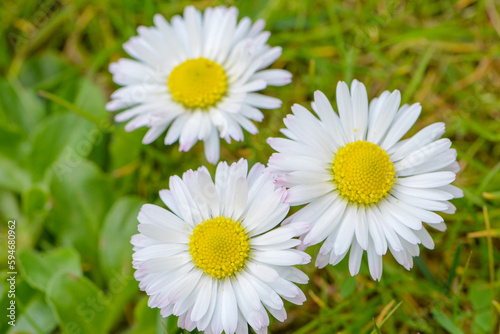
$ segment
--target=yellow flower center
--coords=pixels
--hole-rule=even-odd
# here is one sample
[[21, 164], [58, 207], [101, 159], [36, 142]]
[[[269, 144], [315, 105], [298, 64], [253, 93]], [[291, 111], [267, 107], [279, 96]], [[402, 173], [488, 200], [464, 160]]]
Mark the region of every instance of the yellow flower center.
[[229, 218], [221, 217], [207, 219], [195, 227], [189, 241], [189, 251], [196, 266], [200, 268], [206, 273], [211, 275], [212, 277], [223, 278], [231, 276], [239, 271], [244, 265], [248, 257], [250, 247], [249, 242], [249, 238], [241, 224]]
[[227, 88], [227, 77], [222, 66], [210, 60], [200, 57], [201, 58], [187, 60], [174, 68], [170, 74], [168, 81], [168, 86], [174, 100], [190, 108], [205, 108], [216, 104], [223, 96], [226, 92]]
[[395, 173], [393, 164], [390, 160], [389, 155], [379, 146], [370, 142], [364, 141], [356, 141], [341, 147], [334, 156], [333, 167], [334, 180], [341, 195], [353, 202], [364, 205], [368, 205], [376, 203], [386, 196], [391, 189], [395, 181]]

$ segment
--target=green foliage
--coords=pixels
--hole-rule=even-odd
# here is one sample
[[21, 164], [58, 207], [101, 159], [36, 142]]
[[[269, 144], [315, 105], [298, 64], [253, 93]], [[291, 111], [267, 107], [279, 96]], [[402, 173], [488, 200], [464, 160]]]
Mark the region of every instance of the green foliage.
[[[452, 139], [462, 170], [455, 183], [465, 191], [465, 198], [454, 201], [458, 213], [445, 217], [448, 229], [445, 233], [431, 232], [437, 249], [423, 250], [409, 273], [388, 256], [384, 257], [384, 273], [381, 283], [370, 280], [365, 257], [360, 274], [351, 278], [345, 261], [318, 271], [312, 263], [303, 267], [311, 281], [302, 287], [309, 300], [302, 306], [287, 304], [288, 320], [283, 324], [271, 319], [270, 333], [493, 333], [499, 331], [500, 280], [500, 116], [498, 112], [500, 76], [499, 9], [494, 1], [431, 1], [405, 2], [267, 1], [251, 1], [206, 1], [193, 3], [199, 8], [218, 5], [237, 5], [241, 17], [264, 18], [271, 33], [269, 44], [283, 46], [283, 55], [273, 66], [291, 71], [295, 77], [289, 86], [266, 89], [266, 93], [284, 100], [282, 109], [267, 111], [256, 136], [246, 133], [244, 142], [221, 144], [221, 160], [232, 162], [242, 157], [265, 164], [272, 151], [265, 141], [268, 136], [279, 137], [283, 119], [295, 102], [308, 106], [315, 90], [321, 90], [334, 101], [336, 81], [358, 79], [366, 84], [371, 98], [388, 89], [400, 89], [405, 103], [421, 102], [424, 111], [411, 133], [439, 120], [447, 124], [447, 137]], [[126, 56], [121, 46], [142, 25], [151, 26], [155, 12], [170, 17], [181, 12], [188, 1], [43, 1], [27, 0], [0, 4], [0, 74], [0, 233], [5, 242], [6, 220], [17, 219], [17, 326], [11, 329], [2, 319], [0, 333], [182, 333], [174, 316], [162, 320], [158, 310], [147, 307], [147, 298], [133, 277], [130, 237], [137, 232], [137, 215], [142, 204], [159, 202], [158, 191], [168, 187], [168, 177], [207, 164], [200, 142], [187, 153], [178, 152], [178, 143], [165, 148], [162, 138], [147, 146], [141, 144], [144, 128], [127, 134], [121, 124], [112, 124], [113, 114], [104, 110], [110, 94], [117, 88], [108, 70], [109, 63]], [[9, 303], [7, 280], [7, 251], [0, 252], [0, 309], [5, 310]], [[319, 250], [312, 246], [311, 255]]]
[[79, 277], [70, 273], [61, 272], [52, 279], [47, 289], [47, 299], [58, 318], [60, 327], [64, 333], [72, 333], [76, 332], [89, 333], [107, 333], [111, 327], [113, 318], [109, 317], [110, 307], [110, 302], [107, 298], [92, 281], [85, 277]]
[[55, 276], [61, 272], [71, 273], [80, 278], [82, 275], [81, 265], [78, 252], [70, 248], [58, 248], [51, 251], [43, 253], [39, 253], [29, 249], [22, 250], [19, 255], [19, 265], [24, 277], [29, 285], [45, 293], [49, 283]]

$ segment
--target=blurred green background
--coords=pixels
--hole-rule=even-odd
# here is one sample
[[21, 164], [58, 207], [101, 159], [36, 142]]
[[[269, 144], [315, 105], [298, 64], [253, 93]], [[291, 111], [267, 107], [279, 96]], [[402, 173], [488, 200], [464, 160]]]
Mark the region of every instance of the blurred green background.
[[[447, 123], [447, 137], [452, 138], [462, 170], [455, 183], [465, 191], [465, 198], [454, 201], [458, 213], [445, 217], [449, 229], [444, 233], [432, 232], [436, 245], [434, 250], [423, 249], [409, 273], [389, 256], [384, 257], [384, 273], [381, 282], [373, 282], [369, 275], [365, 259], [360, 274], [350, 278], [346, 261], [319, 271], [311, 264], [304, 267], [311, 283], [302, 287], [309, 300], [302, 306], [287, 304], [288, 320], [283, 323], [271, 321], [271, 333], [498, 333], [500, 309], [500, 96], [500, 5], [493, 0], [423, 1], [245, 1], [108, 1], [22, 0], [1, 2], [0, 11], [0, 227], [1, 234], [0, 273], [0, 333], [166, 333], [181, 333], [173, 317], [160, 321], [158, 310], [147, 308], [147, 299], [132, 276], [130, 236], [137, 232], [137, 213], [143, 202], [159, 203], [158, 191], [168, 187], [168, 177], [206, 164], [201, 143], [187, 153], [178, 153], [178, 144], [165, 148], [162, 138], [147, 147], [140, 143], [146, 129], [125, 133], [122, 124], [112, 124], [112, 115], [103, 108], [116, 87], [108, 71], [108, 63], [127, 56], [120, 46], [142, 25], [151, 26], [155, 12], [170, 17], [192, 3], [200, 9], [216, 5], [237, 5], [241, 17], [264, 18], [271, 33], [270, 44], [283, 46], [283, 55], [273, 67], [289, 69], [294, 75], [293, 84], [264, 91], [285, 101], [281, 110], [266, 111], [258, 136], [245, 135], [244, 143], [222, 144], [221, 159], [231, 162], [245, 156], [251, 163], [266, 162], [272, 151], [264, 141], [268, 136], [279, 136], [282, 120], [294, 102], [309, 106], [314, 91], [320, 89], [333, 100], [337, 81], [356, 78], [366, 84], [371, 99], [386, 89], [400, 89], [405, 103], [421, 102], [424, 111], [410, 134], [435, 121]], [[17, 320], [15, 328], [7, 325], [7, 220], [17, 221]]]

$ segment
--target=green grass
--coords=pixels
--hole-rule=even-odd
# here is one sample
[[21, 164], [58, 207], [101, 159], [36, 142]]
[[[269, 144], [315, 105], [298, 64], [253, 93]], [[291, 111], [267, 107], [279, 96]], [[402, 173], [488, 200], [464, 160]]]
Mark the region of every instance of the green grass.
[[[345, 261], [318, 271], [311, 263], [303, 267], [311, 282], [302, 287], [309, 300], [302, 306], [287, 304], [288, 319], [283, 323], [271, 321], [271, 333], [498, 333], [500, 329], [500, 94], [500, 7], [492, 0], [389, 2], [369, 1], [361, 2], [257, 1], [194, 1], [199, 9], [218, 4], [239, 6], [241, 16], [266, 19], [271, 35], [270, 44], [283, 46], [283, 55], [273, 67], [289, 69], [295, 77], [291, 85], [265, 90], [284, 101], [282, 109], [267, 111], [258, 136], [245, 135], [245, 142], [221, 145], [221, 160], [232, 162], [244, 156], [252, 163], [266, 162], [273, 150], [264, 142], [268, 136], [279, 136], [282, 120], [295, 102], [308, 106], [315, 90], [321, 90], [333, 101], [337, 81], [357, 79], [365, 83], [371, 99], [387, 89], [400, 89], [404, 103], [421, 102], [424, 111], [410, 134], [433, 122], [445, 121], [462, 169], [455, 184], [463, 189], [466, 197], [454, 201], [458, 213], [444, 216], [449, 230], [431, 233], [437, 245], [434, 250], [423, 249], [409, 273], [389, 256], [384, 257], [384, 272], [381, 282], [373, 282], [369, 275], [365, 257], [360, 274], [351, 278]], [[91, 1], [21, 0], [1, 3], [0, 14], [0, 74], [0, 226], [2, 246], [7, 244], [7, 220], [17, 219], [17, 325], [14, 329], [1, 320], [0, 332], [25, 333], [97, 333], [166, 333], [180, 333], [174, 318], [159, 320], [157, 311], [147, 307], [145, 296], [132, 276], [130, 236], [136, 232], [138, 207], [144, 203], [159, 203], [158, 190], [168, 187], [168, 177], [206, 164], [201, 143], [187, 153], [178, 153], [178, 144], [166, 148], [160, 140], [146, 147], [139, 143], [146, 130], [124, 133], [122, 124], [111, 124], [112, 115], [103, 108], [116, 87], [107, 69], [109, 63], [127, 55], [121, 47], [139, 25], [151, 26], [155, 12], [169, 17], [182, 11], [187, 1]], [[0, 307], [3, 320], [9, 300], [7, 296], [7, 249], [3, 246], [0, 256]]]

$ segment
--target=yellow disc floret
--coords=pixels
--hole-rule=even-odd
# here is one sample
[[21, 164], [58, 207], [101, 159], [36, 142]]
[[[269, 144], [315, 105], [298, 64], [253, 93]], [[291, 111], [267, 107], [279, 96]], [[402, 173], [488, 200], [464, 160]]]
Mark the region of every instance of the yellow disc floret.
[[207, 219], [195, 227], [189, 241], [189, 251], [196, 266], [213, 277], [222, 278], [231, 276], [238, 272], [245, 264], [249, 254], [250, 247], [249, 238], [244, 229], [240, 223], [229, 218], [221, 217]]
[[215, 104], [225, 95], [227, 88], [227, 77], [223, 67], [215, 62], [205, 58], [201, 57], [196, 59], [189, 59], [174, 68], [170, 74], [168, 80], [168, 84], [169, 90], [172, 95], [174, 100], [190, 108], [206, 108]]
[[388, 154], [379, 146], [370, 142], [364, 141], [356, 141], [345, 145], [340, 148], [335, 155], [333, 163], [333, 172], [334, 180], [341, 195], [353, 202], [364, 205], [368, 205], [376, 203], [386, 196], [391, 189], [395, 181], [395, 170]]

